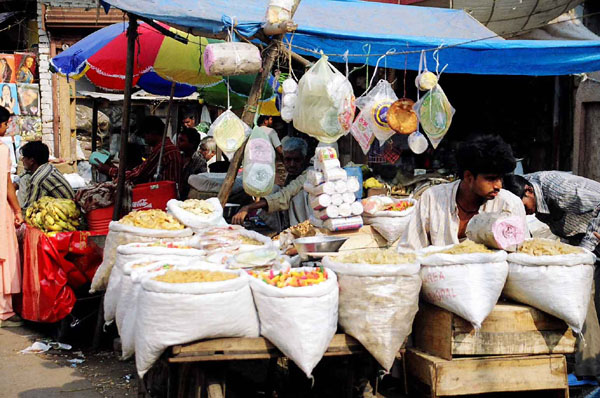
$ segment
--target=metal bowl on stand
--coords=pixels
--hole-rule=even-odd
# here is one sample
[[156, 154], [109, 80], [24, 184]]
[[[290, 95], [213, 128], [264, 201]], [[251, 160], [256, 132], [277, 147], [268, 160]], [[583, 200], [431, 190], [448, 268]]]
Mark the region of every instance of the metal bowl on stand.
[[315, 236], [311, 237], [307, 237], [295, 239], [293, 242], [302, 260], [306, 261], [318, 254], [337, 252], [343, 244], [348, 238], [346, 237], [322, 236]]

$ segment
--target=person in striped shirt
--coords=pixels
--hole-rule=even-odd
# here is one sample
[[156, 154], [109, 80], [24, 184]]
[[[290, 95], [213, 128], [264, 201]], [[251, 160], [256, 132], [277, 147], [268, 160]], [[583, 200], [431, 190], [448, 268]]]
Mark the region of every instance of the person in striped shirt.
[[33, 141], [28, 143], [21, 148], [22, 160], [25, 170], [30, 177], [25, 188], [24, 202], [22, 208], [26, 208], [30, 206], [42, 197], [47, 196], [55, 198], [61, 198], [72, 199], [74, 196], [74, 192], [67, 180], [63, 176], [54, 166], [48, 163], [49, 155], [49, 150], [46, 144], [38, 141]]
[[[521, 198], [526, 210], [527, 214], [535, 214], [538, 219], [548, 225], [553, 233], [570, 244], [582, 247], [591, 251], [600, 256], [599, 244], [600, 240], [600, 183], [596, 181], [561, 171], [540, 171], [523, 176], [511, 175], [504, 179], [505, 188]], [[575, 374], [580, 377], [591, 377], [600, 380], [600, 328], [596, 306], [600, 299], [593, 291], [583, 331], [585, 344], [579, 344], [576, 359]], [[594, 276], [595, 284], [598, 287], [598, 266]]]

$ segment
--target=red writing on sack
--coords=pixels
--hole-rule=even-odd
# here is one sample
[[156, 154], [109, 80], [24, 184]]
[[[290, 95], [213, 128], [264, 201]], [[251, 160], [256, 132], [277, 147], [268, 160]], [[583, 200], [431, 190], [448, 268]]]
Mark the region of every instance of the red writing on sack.
[[434, 283], [445, 280], [445, 276], [443, 272], [439, 271], [437, 272], [431, 272], [426, 275], [423, 281], [425, 283]]
[[431, 302], [438, 302], [443, 301], [449, 298], [453, 298], [457, 296], [456, 295], [453, 288], [444, 288], [440, 289], [436, 289], [435, 291], [426, 293], [426, 295], [427, 299]]

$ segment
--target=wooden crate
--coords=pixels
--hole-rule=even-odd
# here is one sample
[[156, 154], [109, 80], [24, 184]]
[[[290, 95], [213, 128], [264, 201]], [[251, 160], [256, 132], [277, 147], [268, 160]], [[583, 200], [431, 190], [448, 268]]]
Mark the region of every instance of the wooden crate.
[[544, 397], [553, 397], [569, 398], [566, 361], [564, 355], [507, 356], [459, 358], [448, 360], [411, 348], [406, 351], [406, 368], [409, 375], [409, 380], [426, 386], [425, 394], [431, 397], [473, 395], [473, 394], [545, 391]]
[[534, 308], [525, 305], [512, 303], [498, 303], [483, 323], [481, 328], [477, 333], [470, 323], [448, 311], [427, 303], [421, 302], [414, 322], [412, 335], [415, 347], [423, 351], [440, 357], [449, 360], [456, 356], [495, 355], [552, 354], [574, 353], [576, 339], [569, 327], [562, 321]]
[[[168, 360], [170, 363], [240, 360], [263, 359], [282, 357], [283, 355], [280, 351], [265, 338], [225, 338], [221, 339], [206, 340], [190, 344], [173, 346], [171, 350], [171, 355]], [[327, 350], [324, 355], [325, 357], [351, 355], [365, 352], [361, 344], [353, 338], [344, 334], [336, 334], [332, 340]]]

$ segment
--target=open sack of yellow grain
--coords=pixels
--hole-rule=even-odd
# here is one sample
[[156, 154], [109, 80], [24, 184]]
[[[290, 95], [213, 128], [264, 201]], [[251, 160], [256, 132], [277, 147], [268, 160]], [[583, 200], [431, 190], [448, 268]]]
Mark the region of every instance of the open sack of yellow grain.
[[493, 251], [480, 244], [467, 240], [460, 244], [443, 247], [430, 247], [419, 252], [421, 266], [420, 275], [423, 283], [422, 290], [422, 296], [426, 301], [445, 309], [469, 321], [476, 329], [480, 328], [482, 323], [496, 304], [504, 286], [508, 274], [507, 253], [503, 251]]
[[146, 373], [167, 347], [191, 342], [202, 339], [232, 337], [258, 337], [259, 333], [258, 319], [249, 285], [249, 277], [244, 271], [200, 269], [193, 267], [182, 267], [163, 271], [143, 277], [137, 301], [137, 312], [135, 316], [135, 354], [137, 371], [141, 378]]
[[92, 293], [106, 289], [111, 272], [116, 260], [117, 248], [122, 245], [137, 242], [151, 242], [169, 238], [174, 239], [191, 237], [193, 233], [192, 229], [187, 228], [172, 216], [161, 210], [143, 210], [141, 211], [134, 211], [128, 214], [118, 221], [112, 221], [109, 225], [109, 232], [107, 236], [104, 249], [103, 260], [96, 272], [92, 281], [90, 292]]
[[160, 261], [143, 262], [137, 261], [133, 261], [126, 264], [123, 268], [122, 286], [120, 290], [115, 312], [115, 321], [121, 338], [122, 354], [122, 359], [128, 359], [134, 354], [135, 346], [135, 325], [137, 314], [138, 295], [141, 289], [141, 281], [149, 275], [156, 274], [164, 270], [184, 267], [189, 268], [210, 269], [215, 266], [200, 260], [183, 260], [180, 258], [166, 258]]
[[584, 324], [590, 298], [594, 272], [595, 255], [585, 249], [546, 239], [534, 239], [525, 241], [522, 247], [515, 253], [508, 254], [509, 273], [503, 294], [507, 297], [532, 306], [565, 321], [572, 328], [575, 333], [580, 333]]
[[227, 225], [223, 217], [223, 208], [217, 198], [211, 198], [206, 200], [192, 199], [181, 201], [174, 199], [169, 200], [167, 204], [167, 210], [171, 213], [184, 225], [191, 228], [195, 231], [219, 225]]
[[414, 254], [401, 255], [392, 249], [369, 249], [353, 251], [336, 256], [326, 257], [322, 260], [324, 265], [336, 272], [340, 288], [339, 303], [339, 323], [344, 332], [356, 338], [371, 354], [385, 370], [389, 371], [402, 344], [411, 331], [413, 321], [417, 311], [421, 281], [419, 274], [419, 265]]
[[142, 243], [138, 242], [119, 246], [117, 252], [115, 263], [111, 271], [104, 298], [104, 319], [106, 324], [110, 324], [115, 318], [115, 312], [120, 293], [124, 269], [124, 265], [132, 261], [159, 261], [163, 259], [179, 259], [189, 262], [204, 258], [205, 251], [196, 248], [198, 245], [198, 238], [194, 237], [176, 240], [172, 239], [163, 239], [152, 242], [146, 242]]

